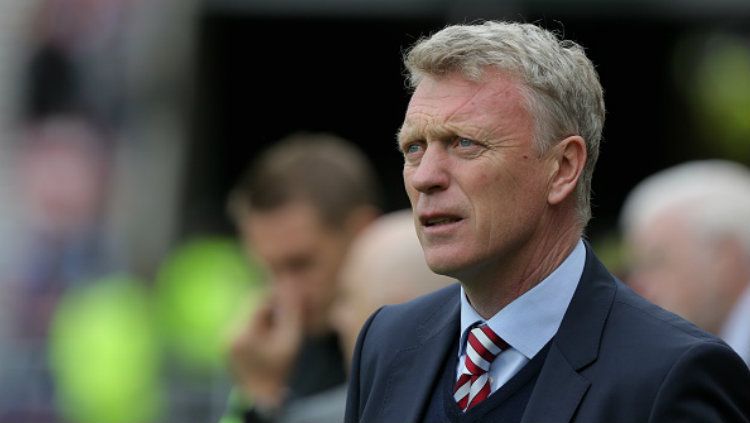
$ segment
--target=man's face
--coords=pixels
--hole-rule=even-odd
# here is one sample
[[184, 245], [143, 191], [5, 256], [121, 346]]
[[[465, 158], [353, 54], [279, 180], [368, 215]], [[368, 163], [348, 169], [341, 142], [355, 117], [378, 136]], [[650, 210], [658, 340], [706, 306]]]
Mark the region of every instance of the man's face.
[[716, 266], [721, 262], [711, 255], [713, 250], [705, 241], [694, 235], [691, 227], [684, 219], [670, 213], [666, 213], [651, 220], [629, 237], [629, 246], [632, 251], [633, 261], [628, 278], [629, 284], [643, 296], [656, 304], [689, 320], [708, 330], [716, 331], [720, 322], [715, 321], [719, 299], [720, 285], [717, 279], [721, 272]]
[[307, 329], [311, 331], [324, 330], [327, 323], [327, 312], [335, 293], [339, 269], [349, 243], [349, 237], [344, 230], [335, 230], [322, 222], [317, 211], [310, 205], [300, 202], [293, 202], [280, 208], [265, 212], [252, 211], [242, 223], [241, 228], [243, 239], [249, 249], [267, 268], [271, 275], [272, 290], [276, 296], [291, 292], [300, 295]]
[[527, 110], [517, 81], [498, 73], [489, 73], [486, 82], [470, 82], [455, 74], [435, 79], [427, 77], [417, 87], [411, 99], [399, 137], [399, 143], [406, 159], [403, 172], [407, 193], [414, 211], [416, 228], [428, 264], [435, 272], [455, 277], [465, 282], [469, 278], [491, 275], [502, 266], [512, 266], [519, 253], [540, 231], [547, 202], [547, 189], [552, 171], [550, 161], [540, 157], [533, 143], [533, 118]]
[[367, 319], [378, 307], [382, 305], [381, 298], [377, 291], [380, 284], [389, 281], [380, 281], [370, 272], [361, 272], [366, 263], [367, 258], [357, 254], [352, 254], [346, 261], [342, 270], [341, 286], [331, 311], [330, 322], [339, 335], [339, 339], [345, 352], [345, 359], [350, 360], [355, 348], [357, 338], [360, 330]]

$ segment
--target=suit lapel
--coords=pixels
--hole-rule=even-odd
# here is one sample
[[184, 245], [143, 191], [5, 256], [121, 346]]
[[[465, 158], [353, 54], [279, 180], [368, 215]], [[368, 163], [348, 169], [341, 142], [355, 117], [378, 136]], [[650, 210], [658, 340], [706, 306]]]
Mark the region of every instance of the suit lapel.
[[591, 384], [588, 380], [579, 373], [585, 367], [596, 361], [603, 329], [614, 299], [616, 287], [613, 278], [595, 256], [587, 242], [586, 247], [587, 255], [583, 274], [559, 329], [552, 341], [551, 347], [533, 391], [522, 419], [523, 423], [553, 422], [558, 423], [570, 422], [576, 410], [583, 399]]
[[438, 304], [432, 316], [420, 324], [419, 329], [420, 337], [414, 345], [399, 351], [391, 367], [382, 410], [382, 421], [395, 422], [414, 422], [419, 421], [430, 400], [433, 389], [444, 369], [446, 354], [455, 354], [454, 346], [460, 330], [460, 305], [458, 292], [448, 304]]
[[558, 423], [569, 422], [583, 397], [590, 386], [590, 382], [580, 375], [566, 360], [564, 356], [554, 343], [550, 349], [539, 377], [522, 419], [523, 423], [553, 422]]

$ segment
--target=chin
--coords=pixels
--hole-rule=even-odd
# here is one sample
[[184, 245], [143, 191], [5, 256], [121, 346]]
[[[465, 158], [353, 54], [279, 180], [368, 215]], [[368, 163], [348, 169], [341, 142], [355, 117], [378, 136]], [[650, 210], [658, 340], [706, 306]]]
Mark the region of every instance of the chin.
[[466, 263], [454, 254], [441, 254], [424, 252], [427, 265], [434, 273], [445, 276], [455, 278], [466, 267]]

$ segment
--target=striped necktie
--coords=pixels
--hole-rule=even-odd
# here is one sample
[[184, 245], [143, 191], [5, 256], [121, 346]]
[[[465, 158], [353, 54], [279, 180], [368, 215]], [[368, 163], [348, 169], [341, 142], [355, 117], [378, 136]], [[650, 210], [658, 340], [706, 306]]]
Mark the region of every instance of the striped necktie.
[[465, 360], [454, 389], [454, 398], [461, 410], [467, 411], [488, 397], [491, 391], [488, 373], [491, 364], [500, 352], [508, 348], [508, 344], [504, 341], [485, 324], [481, 324], [470, 331], [467, 339]]

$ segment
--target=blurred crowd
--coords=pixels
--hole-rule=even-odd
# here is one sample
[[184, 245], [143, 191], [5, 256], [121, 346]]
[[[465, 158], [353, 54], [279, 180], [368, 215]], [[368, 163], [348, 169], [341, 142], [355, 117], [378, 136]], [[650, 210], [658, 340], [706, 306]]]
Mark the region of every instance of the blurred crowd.
[[[4, 49], [0, 72], [0, 231], [5, 242], [0, 247], [0, 423], [109, 422], [328, 422], [342, 419], [347, 368], [360, 327], [380, 305], [403, 302], [453, 282], [430, 272], [424, 263], [409, 210], [384, 211], [373, 166], [353, 142], [330, 134], [300, 133], [281, 140], [258, 157], [248, 158], [248, 170], [225, 201], [237, 235], [179, 233], [178, 219], [186, 143], [190, 44], [198, 0], [19, 0], [0, 3], [0, 48]], [[733, 69], [750, 69], [750, 46], [725, 39], [714, 41], [709, 62], [720, 68], [697, 67], [704, 75], [692, 96], [709, 129], [719, 136], [717, 153], [728, 160], [699, 160], [666, 168], [635, 186], [623, 204], [616, 257], [621, 278], [644, 297], [722, 337], [750, 364], [750, 120], [748, 100], [749, 77]], [[712, 78], [724, 72], [737, 91], [711, 90]]]
[[[136, 0], [25, 0], [0, 3], [2, 60], [0, 68], [0, 148], [2, 152], [0, 226], [4, 241], [0, 257], [0, 422], [111, 421], [155, 421], [158, 415], [189, 416], [196, 410], [179, 411], [194, 400], [188, 388], [171, 394], [175, 372], [163, 364], [168, 361], [168, 317], [179, 307], [159, 299], [170, 296], [169, 276], [159, 277], [184, 247], [175, 243], [177, 205], [184, 144], [185, 85], [190, 76], [183, 65], [189, 60], [191, 21], [197, 2], [144, 2]], [[251, 281], [245, 260], [233, 239], [199, 239], [200, 247], [218, 257], [206, 265], [223, 267], [203, 274], [224, 271], [226, 290], [242, 282], [242, 294], [247, 292], [248, 281], [232, 281], [231, 269], [241, 269]], [[173, 18], [168, 31], [160, 26], [166, 13]], [[210, 399], [210, 389], [202, 389], [196, 396]], [[210, 418], [210, 411], [202, 411], [198, 419]]]

